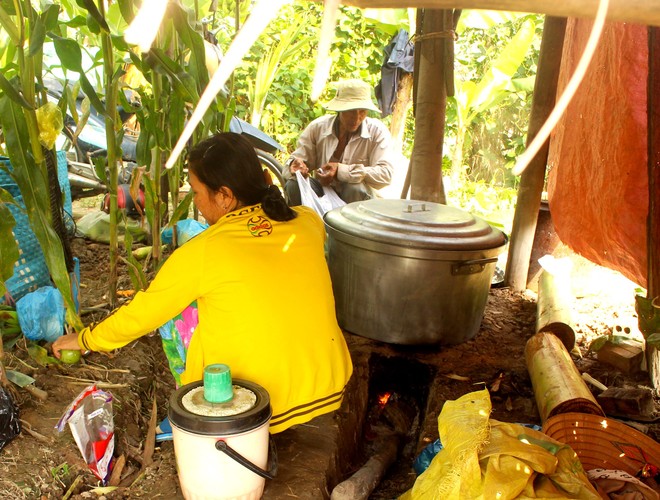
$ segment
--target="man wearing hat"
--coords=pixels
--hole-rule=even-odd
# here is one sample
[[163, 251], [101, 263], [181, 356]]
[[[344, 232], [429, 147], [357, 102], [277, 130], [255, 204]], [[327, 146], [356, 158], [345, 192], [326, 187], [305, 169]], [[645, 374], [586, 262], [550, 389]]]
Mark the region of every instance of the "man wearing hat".
[[371, 99], [371, 86], [360, 80], [353, 79], [338, 82], [336, 96], [323, 107], [336, 113], [320, 117], [311, 122], [299, 137], [297, 148], [285, 164], [283, 175], [286, 181], [285, 192], [290, 205], [301, 205], [301, 198], [295, 172], [300, 171], [306, 178], [311, 172], [310, 184], [318, 196], [323, 196], [323, 186], [331, 186], [346, 203], [373, 198], [375, 190], [389, 185], [392, 179], [394, 164], [391, 136], [386, 126], [379, 120], [367, 116], [368, 111], [380, 112]]

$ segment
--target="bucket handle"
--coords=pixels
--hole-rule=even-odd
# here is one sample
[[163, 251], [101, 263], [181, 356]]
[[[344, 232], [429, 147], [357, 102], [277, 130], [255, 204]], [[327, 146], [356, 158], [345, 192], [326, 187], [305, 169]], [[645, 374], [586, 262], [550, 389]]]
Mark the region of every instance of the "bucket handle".
[[218, 440], [215, 444], [216, 449], [226, 454], [226, 455], [245, 467], [249, 470], [263, 478], [272, 480], [274, 477], [271, 471], [266, 471], [253, 463], [228, 445], [226, 441], [222, 440]]

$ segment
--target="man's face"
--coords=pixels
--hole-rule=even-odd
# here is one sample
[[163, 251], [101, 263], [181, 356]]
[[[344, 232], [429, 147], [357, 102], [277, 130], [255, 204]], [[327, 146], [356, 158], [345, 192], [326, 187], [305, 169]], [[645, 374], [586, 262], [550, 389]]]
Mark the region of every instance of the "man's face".
[[347, 132], [352, 133], [356, 131], [367, 116], [367, 109], [356, 109], [354, 110], [343, 111], [339, 113], [340, 125], [342, 129]]

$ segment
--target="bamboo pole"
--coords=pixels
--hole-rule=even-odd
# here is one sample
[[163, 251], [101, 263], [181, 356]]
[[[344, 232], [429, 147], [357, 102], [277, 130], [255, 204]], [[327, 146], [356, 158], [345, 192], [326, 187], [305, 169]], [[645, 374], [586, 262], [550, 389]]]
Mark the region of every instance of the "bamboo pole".
[[542, 422], [557, 414], [571, 412], [587, 413], [605, 416], [604, 413], [584, 381], [566, 349], [558, 337], [550, 333], [538, 333], [527, 341], [525, 349], [525, 357], [533, 388], [536, 402]]
[[[341, 4], [363, 8], [408, 8], [431, 9], [469, 9], [496, 10], [520, 12], [531, 12], [560, 17], [594, 18], [599, 4], [599, 0], [557, 0], [553, 1], [541, 0], [343, 0]], [[660, 26], [660, 3], [655, 0], [610, 0], [607, 16], [608, 21], [617, 21], [634, 23], [653, 26]]]
[[[508, 253], [506, 272], [504, 282], [516, 291], [524, 291], [527, 287], [530, 259], [532, 252], [545, 178], [549, 141], [544, 145], [521, 176]], [[530, 116], [527, 145], [534, 139], [550, 114], [555, 104], [558, 78], [560, 70], [566, 25], [566, 18], [547, 17], [545, 21], [539, 55], [538, 68], [533, 95], [532, 107]]]
[[556, 277], [551, 273], [544, 269], [539, 278], [537, 306], [536, 333], [553, 333], [560, 339], [568, 351], [572, 350], [575, 342], [575, 333], [571, 325], [571, 317], [569, 300], [570, 294], [570, 284], [562, 279]]

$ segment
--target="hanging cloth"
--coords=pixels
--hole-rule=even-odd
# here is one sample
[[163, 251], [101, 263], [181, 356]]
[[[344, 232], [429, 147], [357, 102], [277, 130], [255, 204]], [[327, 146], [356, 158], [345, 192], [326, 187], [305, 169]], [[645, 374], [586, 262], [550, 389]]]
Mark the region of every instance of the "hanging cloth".
[[391, 114], [396, 100], [398, 88], [398, 84], [403, 72], [408, 73], [412, 73], [414, 68], [414, 44], [412, 43], [406, 30], [400, 29], [397, 33], [391, 40], [384, 50], [384, 60], [381, 70], [381, 80], [375, 88], [375, 94], [383, 117], [387, 116]]

